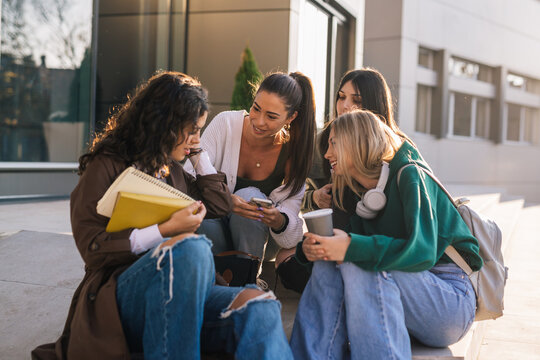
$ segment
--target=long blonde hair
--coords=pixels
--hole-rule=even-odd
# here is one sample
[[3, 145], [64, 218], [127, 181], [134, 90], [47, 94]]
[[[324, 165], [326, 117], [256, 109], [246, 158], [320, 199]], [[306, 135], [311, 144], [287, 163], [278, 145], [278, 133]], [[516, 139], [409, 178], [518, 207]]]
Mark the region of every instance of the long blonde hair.
[[333, 185], [334, 202], [340, 209], [344, 209], [343, 204], [343, 195], [346, 185], [359, 196], [367, 190], [355, 181], [347, 164], [352, 164], [357, 173], [370, 179], [377, 179], [380, 175], [383, 161], [390, 162], [403, 142], [398, 135], [376, 115], [366, 110], [355, 110], [355, 111], [341, 115], [329, 124], [334, 132], [335, 150], [338, 166], [342, 171], [342, 175], [332, 175]]

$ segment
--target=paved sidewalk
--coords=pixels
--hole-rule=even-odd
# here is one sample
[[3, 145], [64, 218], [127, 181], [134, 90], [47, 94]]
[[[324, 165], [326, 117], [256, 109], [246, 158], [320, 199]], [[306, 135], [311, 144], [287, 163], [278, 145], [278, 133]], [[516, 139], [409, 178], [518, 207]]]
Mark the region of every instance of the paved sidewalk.
[[505, 261], [509, 269], [509, 276], [505, 290], [505, 310], [502, 318], [489, 322], [479, 354], [479, 360], [491, 360], [495, 359], [514, 360], [523, 360], [540, 359], [540, 217], [540, 206], [533, 206], [522, 209], [509, 250], [505, 255]]
[[[83, 275], [83, 264], [72, 239], [69, 218], [69, 200], [10, 204], [0, 204], [0, 305], [0, 359], [30, 359], [30, 350], [41, 343], [54, 341], [61, 332], [72, 294]], [[537, 280], [540, 276], [540, 206], [523, 208], [506, 260], [510, 270], [505, 299], [505, 316], [489, 324], [480, 352], [479, 360], [502, 359], [540, 359], [540, 287]], [[287, 313], [292, 313], [295, 302], [295, 295], [281, 292]], [[286, 318], [283, 325], [289, 332], [293, 318]], [[281, 291], [278, 286], [278, 297]]]
[[62, 330], [72, 295], [83, 276], [83, 263], [76, 249], [71, 233], [69, 218], [69, 200], [56, 201], [9, 204], [0, 204], [0, 305], [0, 359], [30, 359], [30, 352], [35, 346], [56, 340]]

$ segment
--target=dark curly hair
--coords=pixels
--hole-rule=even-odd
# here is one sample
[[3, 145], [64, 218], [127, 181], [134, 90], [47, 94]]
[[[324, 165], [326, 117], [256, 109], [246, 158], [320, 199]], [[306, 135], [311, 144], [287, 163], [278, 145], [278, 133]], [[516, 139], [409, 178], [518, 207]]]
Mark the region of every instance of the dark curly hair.
[[135, 94], [109, 118], [105, 130], [96, 136], [87, 152], [79, 158], [79, 176], [84, 172], [89, 162], [98, 154], [111, 154], [120, 158], [128, 165], [137, 164], [141, 170], [151, 175], [155, 175], [172, 161], [169, 156], [177, 144], [184, 141], [184, 131], [190, 127], [196, 126], [197, 120], [208, 111], [207, 92], [198, 81], [187, 75], [179, 72], [162, 71], [157, 73], [137, 88]]

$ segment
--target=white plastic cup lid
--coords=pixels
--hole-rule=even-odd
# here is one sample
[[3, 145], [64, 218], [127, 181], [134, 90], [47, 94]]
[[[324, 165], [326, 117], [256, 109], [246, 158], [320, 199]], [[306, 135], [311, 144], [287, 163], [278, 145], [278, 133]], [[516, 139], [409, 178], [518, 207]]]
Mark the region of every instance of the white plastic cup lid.
[[309, 219], [323, 216], [330, 215], [333, 213], [333, 210], [329, 208], [324, 208], [326, 209], [322, 209], [316, 210], [303, 214], [303, 218], [305, 219]]

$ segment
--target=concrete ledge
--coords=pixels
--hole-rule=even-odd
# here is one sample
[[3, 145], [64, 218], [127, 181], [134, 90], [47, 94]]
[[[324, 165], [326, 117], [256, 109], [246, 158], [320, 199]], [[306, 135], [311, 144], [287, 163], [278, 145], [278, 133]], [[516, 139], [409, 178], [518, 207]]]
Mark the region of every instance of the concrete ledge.
[[[82, 262], [71, 235], [37, 231], [45, 229], [49, 231], [69, 231], [69, 222], [68, 201], [34, 204], [17, 204], [3, 205], [0, 213], [5, 220], [0, 228], [0, 303], [3, 305], [0, 310], [0, 317], [2, 324], [0, 331], [0, 352], [2, 358], [11, 359], [29, 359], [31, 349], [40, 344], [56, 340], [63, 327], [72, 294], [84, 274]], [[520, 199], [502, 202], [498, 193], [473, 194], [471, 206], [484, 214], [494, 218], [504, 229], [506, 253], [510, 250], [508, 245], [520, 216], [523, 203]], [[476, 359], [484, 336], [486, 326], [493, 322], [477, 322], [463, 339], [451, 347], [439, 349], [426, 347], [419, 344], [413, 344], [413, 358], [421, 360], [432, 359]], [[282, 303], [282, 316], [284, 330], [289, 337], [292, 329], [300, 295], [288, 290], [277, 284], [276, 294]], [[267, 281], [270, 289], [274, 289], [275, 283], [274, 262], [265, 262], [263, 266], [263, 279]], [[14, 231], [22, 228], [35, 229], [36, 231]], [[42, 217], [45, 221], [38, 224], [34, 219]], [[16, 222], [25, 220], [29, 225], [21, 225]], [[21, 213], [25, 215], [26, 220], [21, 218]]]
[[0, 354], [2, 359], [29, 359], [31, 350], [40, 344], [55, 341], [62, 331], [72, 295], [84, 274], [82, 261], [71, 236], [59, 234], [27, 231], [21, 231], [13, 234], [4, 234], [0, 239], [0, 309]]

